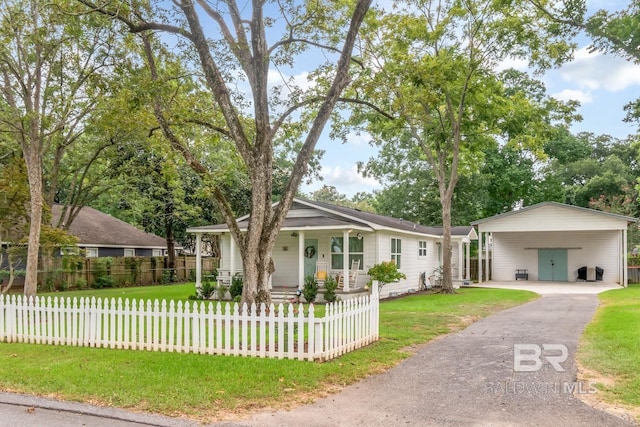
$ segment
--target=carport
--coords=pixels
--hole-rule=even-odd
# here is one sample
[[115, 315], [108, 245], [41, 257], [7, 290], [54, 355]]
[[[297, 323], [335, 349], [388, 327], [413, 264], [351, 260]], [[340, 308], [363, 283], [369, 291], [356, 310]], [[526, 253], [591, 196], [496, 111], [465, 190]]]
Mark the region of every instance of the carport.
[[506, 281], [523, 280], [553, 282], [574, 282], [578, 280], [578, 269], [585, 266], [589, 269], [601, 268], [604, 272], [601, 280], [606, 283], [615, 283], [626, 286], [627, 282], [627, 228], [629, 224], [637, 222], [636, 218], [553, 202], [545, 202], [514, 211], [479, 220], [471, 223], [478, 228], [479, 244], [479, 283], [488, 280], [488, 271], [483, 271], [483, 260], [491, 260], [491, 276], [493, 281]]

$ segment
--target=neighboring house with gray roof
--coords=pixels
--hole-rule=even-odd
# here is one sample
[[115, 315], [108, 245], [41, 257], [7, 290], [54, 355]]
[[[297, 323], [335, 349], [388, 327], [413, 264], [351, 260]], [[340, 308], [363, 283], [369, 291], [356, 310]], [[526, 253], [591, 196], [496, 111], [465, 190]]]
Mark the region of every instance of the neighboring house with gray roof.
[[[121, 220], [90, 207], [85, 206], [81, 209], [69, 228], [67, 232], [79, 239], [78, 246], [83, 249], [87, 257], [130, 256], [161, 256], [166, 255], [167, 246], [164, 238], [143, 231]], [[60, 205], [53, 205], [52, 210], [52, 223], [57, 224], [64, 208]]]
[[[362, 288], [369, 280], [367, 272], [370, 267], [383, 261], [394, 260], [399, 266], [399, 270], [407, 276], [406, 280], [384, 286], [382, 296], [405, 293], [418, 289], [421, 272], [429, 276], [442, 264], [442, 228], [425, 226], [412, 222], [336, 205], [296, 198], [282, 226], [273, 251], [273, 257], [276, 269], [271, 282], [274, 287], [302, 288], [305, 276], [314, 275], [319, 263], [325, 263], [330, 274], [347, 276], [354, 261], [359, 261], [359, 273], [355, 284], [344, 283], [349, 290]], [[226, 224], [190, 228], [186, 230], [199, 237], [203, 234], [215, 234], [220, 236], [221, 248], [220, 270], [232, 276], [236, 272], [242, 272], [242, 262], [240, 254]], [[452, 228], [452, 250], [454, 269], [454, 279], [461, 280], [468, 277], [469, 243], [477, 238], [474, 227], [468, 226]], [[237, 218], [240, 229], [246, 231], [249, 215]]]

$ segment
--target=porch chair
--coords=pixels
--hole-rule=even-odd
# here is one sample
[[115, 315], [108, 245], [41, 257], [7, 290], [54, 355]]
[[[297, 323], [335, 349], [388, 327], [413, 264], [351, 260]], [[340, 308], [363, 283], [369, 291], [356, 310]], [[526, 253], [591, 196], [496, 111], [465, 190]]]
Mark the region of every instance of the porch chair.
[[315, 278], [319, 285], [321, 284], [323, 285], [325, 280], [327, 279], [328, 273], [328, 263], [326, 262], [317, 262], [316, 265], [316, 269]]
[[[354, 259], [352, 262], [351, 268], [349, 272], [349, 288], [351, 289], [355, 288], [357, 281], [358, 274], [359, 270], [360, 260]], [[338, 288], [344, 289], [344, 280], [342, 270], [338, 277]]]

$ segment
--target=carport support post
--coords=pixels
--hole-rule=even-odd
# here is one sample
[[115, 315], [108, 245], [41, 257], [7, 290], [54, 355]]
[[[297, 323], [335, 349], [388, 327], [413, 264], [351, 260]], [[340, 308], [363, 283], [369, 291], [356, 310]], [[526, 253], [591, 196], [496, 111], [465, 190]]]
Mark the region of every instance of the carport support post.
[[200, 233], [196, 233], [196, 288], [201, 288], [202, 266], [201, 246], [201, 242], [202, 234]]
[[465, 242], [466, 247], [465, 268], [465, 277], [466, 281], [471, 279], [470, 272], [470, 239]]
[[463, 277], [463, 270], [464, 262], [463, 247], [464, 243], [461, 239], [458, 243], [458, 280], [462, 281]]
[[478, 250], [478, 283], [481, 284], [482, 282], [482, 271], [483, 253], [482, 249], [483, 241], [483, 232], [479, 231]]
[[627, 250], [628, 252], [627, 241], [627, 229], [622, 229], [622, 249], [623, 255], [622, 270], [623, 286], [626, 287], [628, 286], [628, 255]]

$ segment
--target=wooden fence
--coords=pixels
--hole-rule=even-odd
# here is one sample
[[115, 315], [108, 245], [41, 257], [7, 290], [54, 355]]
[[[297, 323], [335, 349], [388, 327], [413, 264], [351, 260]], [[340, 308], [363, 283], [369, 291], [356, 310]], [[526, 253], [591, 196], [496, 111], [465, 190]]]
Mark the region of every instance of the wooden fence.
[[[475, 282], [479, 281], [478, 280], [478, 258], [473, 258], [469, 260], [470, 262], [470, 279]], [[483, 277], [483, 281], [485, 281], [485, 276], [487, 269], [486, 270], [487, 260], [483, 258], [482, 263]], [[491, 280], [491, 271], [492, 261], [490, 258], [489, 263], [489, 276], [490, 276], [489, 280]]]
[[[127, 286], [166, 283], [168, 279], [167, 257], [97, 257], [93, 258], [75, 257], [55, 257], [38, 274], [38, 288], [44, 291], [74, 289], [88, 287], [99, 287], [100, 281], [107, 277], [109, 285], [116, 286]], [[192, 256], [176, 256], [175, 278], [178, 282], [195, 281], [196, 258]], [[209, 274], [218, 267], [218, 258], [204, 257], [202, 261], [203, 274]], [[21, 276], [16, 283], [16, 288], [22, 285], [23, 279]]]
[[627, 279], [628, 284], [633, 284], [640, 283], [640, 266], [628, 266], [627, 268], [628, 280]]
[[306, 314], [302, 305], [255, 306], [206, 302], [186, 302], [116, 299], [38, 297], [31, 299], [15, 295], [0, 296], [0, 342], [12, 342], [124, 349], [293, 359], [304, 360], [328, 360], [376, 341], [379, 335], [379, 307], [378, 288], [375, 284], [373, 294], [326, 305], [324, 317], [316, 317], [314, 304], [309, 305]]

